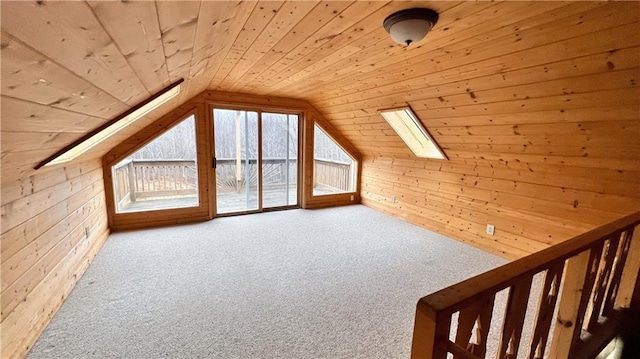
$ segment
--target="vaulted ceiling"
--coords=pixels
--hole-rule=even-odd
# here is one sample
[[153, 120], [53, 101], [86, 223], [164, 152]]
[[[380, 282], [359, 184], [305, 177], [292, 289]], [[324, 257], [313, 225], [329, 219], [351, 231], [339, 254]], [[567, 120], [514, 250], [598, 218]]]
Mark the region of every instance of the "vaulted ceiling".
[[[298, 2], [272, 1], [96, 1], [74, 2], [34, 1], [26, 2], [2, 2], [2, 161], [3, 183], [27, 172], [38, 162], [179, 78], [186, 79], [180, 96], [84, 156], [95, 159], [133, 133], [205, 89], [307, 99], [365, 155], [412, 157], [410, 153], [377, 114], [378, 109], [410, 104], [451, 158], [491, 158], [496, 156], [558, 154], [603, 162], [605, 158], [621, 161], [631, 169], [640, 158], [637, 89], [640, 38], [639, 3], [561, 2], [302, 1]], [[384, 18], [395, 11], [411, 7], [429, 7], [440, 13], [440, 20], [426, 39], [408, 48], [393, 43], [381, 25]], [[576, 115], [593, 122], [579, 126], [562, 120]], [[618, 141], [611, 146], [592, 136], [595, 132]], [[603, 110], [589, 116], [591, 106]], [[612, 125], [604, 121], [612, 117], [619, 121]]]

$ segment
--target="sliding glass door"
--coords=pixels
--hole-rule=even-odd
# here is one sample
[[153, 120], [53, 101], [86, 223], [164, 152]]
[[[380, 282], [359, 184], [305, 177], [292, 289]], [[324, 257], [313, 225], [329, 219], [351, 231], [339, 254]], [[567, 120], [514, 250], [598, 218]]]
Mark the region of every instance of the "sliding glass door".
[[216, 180], [216, 197], [218, 214], [259, 211], [258, 136], [258, 112], [214, 109], [214, 118], [215, 160]]
[[298, 147], [299, 115], [225, 109], [213, 109], [214, 123], [216, 192], [217, 214], [248, 213], [277, 208], [294, 207], [298, 205], [298, 174], [299, 170], [298, 155]]
[[262, 191], [264, 208], [268, 208], [297, 205], [298, 201], [297, 188], [298, 160], [298, 116], [289, 114], [262, 113], [262, 176], [263, 182]]

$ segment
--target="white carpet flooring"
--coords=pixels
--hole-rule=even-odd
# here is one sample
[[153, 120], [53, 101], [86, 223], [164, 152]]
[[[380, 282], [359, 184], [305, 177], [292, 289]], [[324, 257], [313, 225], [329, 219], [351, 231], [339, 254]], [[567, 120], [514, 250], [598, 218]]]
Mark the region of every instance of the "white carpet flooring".
[[204, 223], [112, 234], [99, 254], [29, 354], [31, 358], [409, 358], [415, 308], [420, 297], [506, 262], [498, 257], [359, 205], [321, 210], [295, 210], [215, 219]]

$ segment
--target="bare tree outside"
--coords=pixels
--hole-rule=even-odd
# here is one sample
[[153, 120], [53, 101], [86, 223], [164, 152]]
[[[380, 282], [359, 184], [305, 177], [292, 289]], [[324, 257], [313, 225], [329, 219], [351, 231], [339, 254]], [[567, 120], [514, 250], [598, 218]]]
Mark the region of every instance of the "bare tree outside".
[[194, 115], [192, 115], [152, 141], [132, 154], [131, 158], [141, 160], [151, 160], [155, 159], [170, 160], [196, 160], [197, 153], [196, 146], [196, 136]]

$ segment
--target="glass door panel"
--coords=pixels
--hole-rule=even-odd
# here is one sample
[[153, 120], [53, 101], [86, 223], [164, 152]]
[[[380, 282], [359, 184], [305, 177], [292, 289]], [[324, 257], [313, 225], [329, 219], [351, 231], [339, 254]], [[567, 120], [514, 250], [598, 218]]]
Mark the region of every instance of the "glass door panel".
[[249, 111], [214, 109], [214, 129], [215, 149], [217, 214], [257, 211], [260, 209], [259, 202], [258, 143], [258, 113]]
[[298, 131], [298, 115], [270, 113], [262, 113], [262, 184], [263, 208], [268, 208], [288, 206], [294, 206], [298, 204]]

